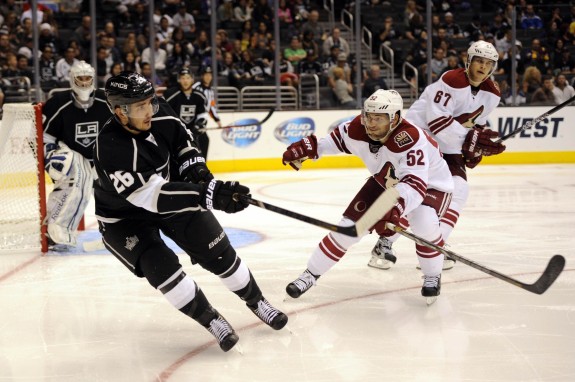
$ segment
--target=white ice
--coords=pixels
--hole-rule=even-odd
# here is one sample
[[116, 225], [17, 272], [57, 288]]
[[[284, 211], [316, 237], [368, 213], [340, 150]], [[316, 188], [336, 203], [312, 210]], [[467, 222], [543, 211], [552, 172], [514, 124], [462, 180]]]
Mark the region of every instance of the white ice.
[[[311, 251], [328, 231], [254, 206], [235, 216], [217, 212], [223, 227], [261, 235], [259, 243], [238, 247], [238, 254], [247, 262], [268, 300], [289, 315], [288, 327], [277, 332], [262, 324], [218, 279], [179, 255], [184, 268], [200, 285], [214, 306], [232, 323], [241, 338], [236, 348], [224, 354], [204, 327], [172, 308], [159, 292], [131, 274], [120, 262], [107, 252], [40, 256], [36, 253], [3, 253], [0, 257], [0, 381], [131, 381], [482, 381], [575, 381], [575, 165], [528, 165], [522, 166], [480, 166], [470, 172], [471, 192], [469, 202], [449, 242], [450, 250], [527, 283], [536, 280], [553, 254], [561, 254], [567, 258], [566, 268], [553, 286], [543, 295], [533, 294], [460, 263], [443, 274], [441, 297], [429, 308], [419, 293], [422, 282], [412, 242], [402, 237], [395, 245], [399, 262], [387, 271], [366, 267], [376, 236], [370, 235], [354, 246], [336, 267], [319, 279], [318, 284], [297, 300], [287, 297], [284, 287], [304, 270]], [[250, 186], [255, 198], [329, 222], [337, 223], [343, 210], [369, 174], [364, 170], [304, 170], [293, 171], [216, 174], [221, 179], [236, 179]], [[94, 237], [96, 224], [92, 215], [87, 216], [87, 229]]]

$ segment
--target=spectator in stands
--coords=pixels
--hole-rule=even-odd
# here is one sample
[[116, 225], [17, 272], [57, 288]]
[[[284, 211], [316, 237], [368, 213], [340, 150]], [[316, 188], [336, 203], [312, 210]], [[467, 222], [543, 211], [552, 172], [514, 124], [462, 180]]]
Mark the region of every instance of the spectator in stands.
[[64, 57], [59, 59], [56, 63], [56, 74], [60, 87], [68, 87], [70, 82], [70, 78], [69, 76], [70, 70], [74, 65], [79, 63], [79, 60], [75, 58], [76, 50], [70, 47], [65, 50]]
[[477, 41], [480, 34], [482, 34], [481, 27], [481, 18], [479, 14], [475, 14], [472, 19], [471, 23], [469, 24], [464, 28], [463, 35], [465, 38], [469, 39], [470, 42]]
[[537, 67], [533, 66], [528, 66], [525, 70], [523, 77], [523, 81], [521, 86], [524, 93], [526, 95], [527, 103], [530, 103], [531, 97], [536, 90], [542, 86], [541, 73]]
[[[31, 36], [26, 36], [28, 37], [25, 37], [23, 45], [18, 48], [17, 54], [20, 54], [26, 56], [26, 58], [32, 62], [33, 54], [34, 51], [33, 46], [33, 40]], [[2, 44], [2, 39], [0, 34], [0, 60], [1, 62], [2, 52], [1, 54], [2, 48], [1, 49]], [[37, 52], [37, 57], [35, 58], [39, 58], [41, 52]]]
[[265, 65], [262, 60], [255, 60], [250, 50], [246, 50], [242, 52], [242, 72], [243, 70], [242, 80], [244, 85], [252, 86], [255, 85], [262, 85], [268, 76]]
[[554, 95], [556, 104], [560, 104], [575, 96], [575, 90], [572, 86], [568, 84], [566, 77], [564, 74], [557, 75], [555, 85], [552, 91]]
[[440, 74], [439, 77], [441, 77], [445, 72], [463, 67], [464, 66], [460, 65], [458, 57], [455, 55], [450, 54], [447, 58], [447, 65]]
[[142, 62], [140, 66], [141, 71], [140, 74], [153, 84], [154, 87], [160, 87], [165, 86], [165, 83], [163, 79], [157, 74], [153, 77], [152, 75], [152, 71], [151, 66], [148, 62]]
[[77, 40], [80, 45], [85, 51], [89, 51], [91, 42], [91, 17], [88, 15], [84, 15], [81, 21], [81, 25], [77, 27], [74, 31], [73, 37]]
[[0, 69], [4, 67], [5, 67], [7, 60], [8, 54], [13, 53], [17, 53], [16, 48], [11, 44], [9, 40], [9, 36], [7, 32], [3, 31], [0, 35]]
[[241, 80], [243, 72], [238, 69], [234, 61], [234, 55], [230, 52], [224, 52], [224, 59], [222, 71], [221, 70], [220, 75], [226, 77], [228, 81], [229, 85], [239, 89], [242, 87]]
[[116, 37], [110, 34], [106, 34], [101, 40], [101, 45], [105, 47], [108, 51], [107, 66], [108, 71], [114, 62], [122, 62], [122, 54], [120, 50], [116, 45]]
[[7, 59], [7, 63], [5, 67], [0, 70], [1, 75], [0, 78], [15, 77], [17, 77], [21, 75], [19, 70], [18, 67], [17, 55], [12, 52], [8, 54]]
[[362, 89], [362, 98], [367, 98], [376, 91], [380, 89], [387, 90], [388, 87], [384, 80], [381, 76], [381, 69], [379, 65], [375, 64], [370, 67], [370, 69], [368, 74], [368, 78], [364, 81]]
[[[194, 48], [192, 43], [186, 38], [183, 29], [179, 27], [175, 27], [172, 33], [171, 40], [167, 42], [166, 46], [164, 47], [169, 57], [172, 52], [176, 43], [179, 43], [182, 48], [192, 57], [194, 53]], [[218, 33], [216, 38], [220, 38]]]
[[[310, 10], [308, 18], [306, 22], [302, 23], [302, 31], [311, 30], [313, 33], [316, 44], [323, 46], [323, 42], [327, 37], [323, 29], [319, 23], [319, 12], [316, 10]], [[328, 55], [323, 55], [326, 56]]]
[[336, 65], [332, 66], [328, 69], [327, 76], [328, 86], [333, 89], [335, 87], [335, 83], [336, 79], [333, 71], [337, 68], [342, 68], [344, 75], [344, 80], [349, 83], [351, 83], [351, 69], [347, 62], [347, 55], [342, 52], [337, 55], [337, 61]]
[[532, 4], [527, 4], [524, 12], [521, 18], [521, 29], [543, 29], [543, 22], [539, 16], [535, 14], [534, 8]]
[[552, 76], [546, 74], [543, 78], [543, 83], [541, 87], [534, 92], [529, 103], [533, 105], [551, 106], [556, 104], [555, 100], [555, 96], [553, 92], [553, 88], [554, 88]]
[[299, 62], [305, 58], [307, 54], [305, 50], [301, 46], [300, 40], [298, 36], [292, 36], [289, 47], [284, 49], [284, 55], [285, 59], [291, 63], [294, 67], [298, 67]]
[[198, 59], [198, 60], [202, 60], [206, 53], [210, 51], [211, 47], [210, 46], [210, 42], [206, 30], [200, 30], [193, 44], [194, 52], [194, 57]]
[[251, 20], [252, 16], [253, 9], [252, 2], [251, 0], [238, 0], [237, 4], [234, 8], [234, 19], [237, 21], [244, 22], [250, 20]]
[[444, 21], [443, 26], [446, 30], [448, 38], [460, 38], [464, 37], [462, 31], [460, 27], [454, 20], [454, 16], [451, 12], [447, 12], [444, 16]]
[[195, 33], [196, 27], [195, 20], [192, 14], [187, 12], [187, 8], [185, 2], [181, 2], [178, 8], [177, 13], [173, 16], [172, 21], [174, 28], [181, 28], [184, 33]]
[[394, 25], [394, 21], [392, 16], [386, 16], [383, 25], [379, 31], [376, 35], [372, 53], [379, 54], [380, 45], [383, 44], [390, 45], [392, 41], [401, 38], [401, 34], [398, 29]]
[[405, 7], [404, 12], [403, 11], [404, 17], [403, 21], [405, 27], [409, 27], [414, 16], [417, 14], [419, 15], [419, 10], [417, 4], [415, 0], [408, 0]]
[[534, 38], [531, 43], [530, 49], [526, 52], [525, 57], [525, 61], [526, 65], [536, 66], [539, 70], [543, 74], [547, 73], [551, 71], [550, 62], [550, 57], [546, 47], [541, 44], [541, 42], [538, 38]]
[[116, 29], [114, 23], [111, 21], [106, 21], [104, 25], [104, 27], [101, 33], [106, 34], [104, 35], [112, 36], [115, 38], [119, 37], [118, 36], [117, 32], [116, 34]]
[[278, 18], [280, 23], [280, 28], [284, 28], [286, 27], [293, 22], [293, 18], [292, 11], [291, 7], [288, 5], [286, 0], [279, 0], [278, 14]]
[[513, 101], [513, 97], [512, 90], [508, 83], [507, 79], [503, 79], [498, 82], [500, 87], [501, 100], [501, 104], [513, 106], [513, 105], [518, 106], [526, 103], [526, 97], [519, 83], [519, 76], [517, 79], [517, 93], [515, 99], [515, 104]]
[[317, 75], [322, 83], [325, 81], [322, 81], [323, 70], [322, 66], [318, 60], [314, 56], [315, 53], [313, 49], [308, 49], [306, 53], [306, 58], [300, 61], [298, 66], [296, 72], [300, 74], [313, 74]]
[[125, 54], [122, 62], [124, 71], [130, 71], [140, 73], [141, 71], [139, 64], [139, 59], [140, 57], [135, 55], [132, 51], [130, 51]]
[[302, 46], [302, 50], [303, 48], [306, 52], [308, 56], [311, 50], [312, 54], [312, 59], [317, 60], [318, 59], [320, 54], [319, 49], [319, 47], [315, 40], [314, 32], [312, 30], [308, 29], [309, 30], [304, 30], [303, 35], [302, 42], [301, 40]]
[[156, 36], [159, 40], [161, 46], [164, 47], [171, 39], [173, 30], [173, 26], [170, 25], [170, 21], [171, 19], [166, 15], [165, 15], [161, 17], [160, 22], [159, 28], [157, 29]]
[[252, 15], [253, 21], [257, 24], [264, 22], [267, 26], [269, 30], [273, 27], [274, 17], [274, 13], [267, 0], [257, 0], [256, 4], [253, 10]]
[[124, 56], [129, 52], [133, 53], [136, 57], [140, 56], [140, 52], [137, 47], [136, 38], [135, 34], [131, 32], [126, 38], [124, 42], [124, 44], [121, 51], [122, 55]]
[[46, 23], [42, 23], [40, 26], [39, 43], [39, 47], [41, 51], [46, 44], [51, 44], [54, 48], [56, 53], [60, 52], [60, 40], [54, 35], [51, 24]]
[[56, 68], [56, 64], [54, 60], [54, 52], [55, 54], [54, 47], [48, 44], [44, 48], [41, 55], [39, 64], [40, 78], [40, 85], [43, 91], [47, 93], [52, 89], [58, 87], [57, 81]]
[[443, 48], [439, 47], [434, 50], [433, 57], [430, 63], [431, 66], [432, 82], [436, 81], [447, 67], [448, 65], [447, 59], [445, 56], [445, 52]]
[[338, 27], [334, 27], [332, 31], [331, 36], [327, 37], [323, 44], [322, 50], [324, 55], [328, 55], [332, 46], [339, 46], [341, 52], [347, 55], [351, 54], [350, 53], [350, 48], [348, 43], [341, 35], [341, 31]]
[[154, 65], [156, 72], [161, 75], [161, 74], [165, 73], [166, 68], [167, 54], [166, 50], [160, 47], [160, 41], [158, 37], [155, 37], [155, 45], [154, 54], [152, 58], [152, 54], [150, 47], [148, 47], [143, 50], [141, 56], [141, 61], [150, 63], [153, 58], [154, 61]]
[[104, 78], [105, 78], [109, 71], [108, 67], [107, 60], [109, 53], [105, 46], [101, 46], [97, 48], [96, 61], [96, 69], [97, 87], [102, 88], [105, 84]]
[[268, 28], [267, 24], [263, 22], [259, 22], [256, 29], [254, 33], [255, 34], [257, 39], [264, 39], [265, 41], [266, 46], [268, 42], [273, 39], [273, 38], [272, 34]]
[[106, 82], [110, 77], [118, 75], [123, 71], [123, 67], [121, 62], [116, 62], [111, 66], [110, 71], [104, 78], [104, 82]]
[[420, 13], [415, 13], [411, 18], [407, 29], [404, 34], [406, 38], [414, 42], [420, 39], [422, 35], [425, 31], [425, 26], [423, 22], [423, 17]]
[[175, 42], [172, 48], [171, 54], [167, 57], [166, 66], [166, 72], [171, 76], [176, 75], [182, 68], [191, 66], [192, 61], [192, 57], [189, 53], [186, 47], [182, 46], [182, 42]]
[[218, 24], [220, 28], [227, 28], [232, 21], [234, 21], [234, 8], [233, 4], [231, 0], [223, 0], [217, 8], [217, 18]]
[[351, 109], [356, 108], [357, 104], [352, 96], [353, 92], [353, 87], [351, 83], [345, 80], [345, 76], [343, 68], [339, 67], [335, 67], [333, 71], [334, 79], [335, 79], [334, 84], [333, 91], [335, 95], [339, 102], [339, 106]]
[[[502, 56], [501, 62], [498, 66], [497, 70], [494, 74], [502, 75], [502, 74], [506, 75], [509, 80], [511, 79], [512, 67], [512, 47], [510, 47], [509, 50], [502, 55], [500, 53], [500, 57]], [[520, 40], [516, 40], [515, 49], [516, 51], [515, 70], [518, 75], [522, 75], [525, 70], [525, 60], [523, 59], [522, 44]]]
[[0, 6], [0, 14], [6, 15], [9, 12], [13, 12], [17, 15], [21, 15], [23, 12], [22, 6], [22, 2], [14, 0], [4, 0]]
[[28, 59], [25, 55], [19, 54], [17, 56], [17, 63], [20, 77], [21, 76], [25, 76], [29, 78], [31, 84], [34, 84], [34, 77], [32, 69], [29, 64], [29, 60]]

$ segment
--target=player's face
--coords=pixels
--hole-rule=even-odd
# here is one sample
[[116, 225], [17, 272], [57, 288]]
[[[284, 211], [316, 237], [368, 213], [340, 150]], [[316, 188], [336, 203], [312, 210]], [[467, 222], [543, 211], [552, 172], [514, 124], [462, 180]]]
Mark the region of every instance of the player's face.
[[390, 120], [388, 114], [370, 113], [365, 113], [363, 121], [365, 125], [366, 131], [370, 139], [377, 141], [383, 140], [388, 133], [390, 129]]
[[129, 122], [132, 126], [138, 130], [143, 131], [148, 131], [151, 127], [151, 121], [153, 116], [157, 110], [157, 101], [154, 96], [150, 98], [128, 105], [128, 114]]
[[191, 89], [193, 82], [193, 77], [188, 74], [183, 74], [185, 75], [180, 76], [180, 85], [182, 89], [182, 90], [186, 91]]
[[480, 57], [473, 57], [473, 58], [469, 66], [468, 74], [469, 78], [472, 83], [478, 84], [482, 82], [488, 78], [492, 71], [494, 66], [494, 61], [486, 58]]
[[205, 86], [207, 86], [211, 84], [212, 80], [212, 73], [204, 73], [202, 77], [202, 81]]

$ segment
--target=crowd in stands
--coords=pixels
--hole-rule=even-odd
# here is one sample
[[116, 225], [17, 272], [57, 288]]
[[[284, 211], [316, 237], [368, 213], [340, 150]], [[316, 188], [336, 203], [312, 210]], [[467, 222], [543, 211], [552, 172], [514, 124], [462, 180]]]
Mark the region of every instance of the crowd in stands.
[[[217, 29], [214, 48], [210, 37], [210, 3], [206, 0], [156, 0], [154, 8], [154, 49], [149, 48], [148, 0], [103, 0], [98, 3], [98, 20], [90, 20], [88, 0], [61, 0], [57, 9], [38, 4], [40, 86], [46, 92], [56, 87], [68, 87], [68, 71], [79, 60], [90, 62], [92, 21], [97, 25], [96, 69], [99, 87], [104, 85], [106, 79], [122, 70], [133, 70], [141, 73], [159, 87], [175, 85], [176, 74], [184, 65], [197, 69], [212, 65], [212, 48], [216, 51], [218, 84], [240, 88], [251, 85], [275, 85], [275, 40], [273, 36], [273, 23], [276, 15], [280, 23], [280, 53], [279, 73], [282, 85], [297, 86], [302, 74], [317, 74], [321, 86], [330, 86], [339, 105], [351, 105], [355, 97], [353, 87], [358, 69], [363, 86], [363, 97], [379, 88], [387, 88], [378, 65], [363, 69], [337, 26], [329, 30], [319, 19], [324, 3], [320, 0], [281, 0], [275, 13], [269, 0], [217, 0]], [[433, 0], [432, 32], [425, 30], [425, 0], [362, 0], [362, 23], [372, 30], [374, 36], [373, 53], [379, 55], [379, 45], [385, 44], [394, 50], [398, 68], [404, 60], [418, 69], [420, 90], [426, 85], [427, 45], [430, 38], [433, 49], [431, 64], [432, 81], [448, 70], [464, 66], [468, 44], [480, 39], [492, 42], [501, 54], [495, 77], [501, 89], [503, 105], [512, 102], [510, 92], [511, 70], [516, 70], [519, 88], [518, 103], [552, 104], [572, 93], [571, 81], [575, 74], [575, 8], [566, 1], [555, 1], [552, 7], [541, 1], [509, 0], [495, 2], [480, 12], [467, 0]], [[4, 0], [0, 6], [0, 74], [3, 79], [25, 76], [34, 84], [31, 10], [29, 4], [13, 0]], [[518, 39], [516, 46], [516, 67], [511, 69], [511, 10], [517, 10]], [[350, 0], [341, 3], [353, 14], [355, 5]], [[151, 61], [157, 76], [152, 78]]]

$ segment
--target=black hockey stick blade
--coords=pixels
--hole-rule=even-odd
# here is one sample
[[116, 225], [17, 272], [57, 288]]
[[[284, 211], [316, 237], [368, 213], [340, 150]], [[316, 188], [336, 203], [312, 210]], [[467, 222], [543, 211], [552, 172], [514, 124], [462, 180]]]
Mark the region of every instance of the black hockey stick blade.
[[492, 276], [535, 294], [543, 294], [555, 281], [564, 269], [565, 263], [565, 258], [560, 255], [553, 255], [543, 273], [535, 283], [531, 284], [524, 283], [511, 277], [459, 255], [452, 251], [441, 247], [411, 233], [406, 231], [399, 227], [388, 224], [388, 226], [396, 232], [414, 241], [419, 244], [435, 250], [451, 258], [474, 268]]
[[249, 203], [260, 208], [286, 216], [335, 232], [354, 237], [362, 235], [377, 223], [395, 204], [399, 198], [399, 194], [395, 188], [390, 188], [380, 195], [357, 222], [351, 226], [342, 226], [323, 221], [289, 210], [246, 196], [241, 196]]
[[550, 115], [558, 111], [571, 103], [575, 101], [575, 95], [569, 99], [551, 109], [545, 113], [539, 116], [534, 119], [527, 122], [515, 130], [497, 139], [495, 142], [499, 143], [508, 139], [514, 136], [522, 131], [527, 129], [541, 121], [546, 118]]
[[220, 127], [209, 127], [201, 129], [197, 129], [201, 132], [213, 130], [218, 130], [230, 128], [238, 128], [257, 125], [261, 125], [265, 123], [268, 119], [269, 120], [275, 111], [275, 108], [271, 108], [268, 112], [268, 113], [262, 120], [255, 123], [243, 124], [238, 124], [228, 125]]

